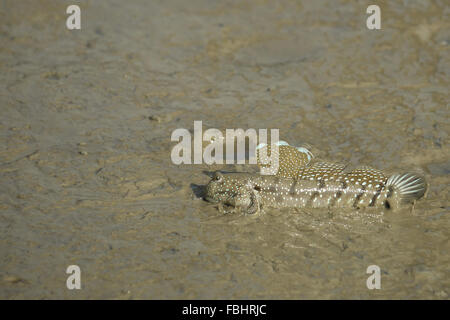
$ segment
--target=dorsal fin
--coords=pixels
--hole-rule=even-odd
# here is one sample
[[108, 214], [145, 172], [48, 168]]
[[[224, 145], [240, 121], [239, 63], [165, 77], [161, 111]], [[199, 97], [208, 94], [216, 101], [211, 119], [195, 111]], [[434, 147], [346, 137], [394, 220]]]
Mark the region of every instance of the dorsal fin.
[[[306, 147], [298, 147], [290, 146], [286, 141], [280, 141], [277, 143], [278, 149], [278, 154], [279, 164], [277, 172], [273, 172], [272, 174], [288, 178], [296, 178], [300, 169], [308, 165], [314, 156]], [[257, 162], [259, 167], [270, 168], [270, 158], [272, 155], [272, 149], [277, 150], [271, 146], [273, 145], [260, 144], [257, 148]]]

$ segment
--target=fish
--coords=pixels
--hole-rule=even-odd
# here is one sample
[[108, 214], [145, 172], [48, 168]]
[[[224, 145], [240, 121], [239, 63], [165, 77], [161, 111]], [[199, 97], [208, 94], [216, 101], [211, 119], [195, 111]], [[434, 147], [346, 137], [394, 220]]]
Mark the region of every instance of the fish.
[[413, 173], [394, 174], [387, 179], [386, 183], [372, 184], [356, 184], [350, 180], [334, 181], [294, 179], [270, 175], [261, 175], [253, 173], [223, 173], [216, 171], [206, 187], [205, 201], [219, 204], [219, 211], [227, 212], [226, 206], [233, 208], [229, 212], [237, 210], [249, 214], [260, 212], [264, 207], [279, 208], [347, 208], [358, 209], [374, 207], [390, 210], [397, 210], [421, 198], [426, 190], [426, 183], [423, 177]]
[[[279, 146], [279, 169], [270, 175], [264, 175], [252, 173], [226, 173], [216, 172], [206, 187], [205, 200], [210, 202], [219, 204], [219, 210], [223, 212], [241, 211], [245, 213], [252, 214], [259, 212], [265, 207], [280, 208], [290, 207], [299, 208], [349, 208], [358, 210], [364, 208], [382, 208], [386, 210], [397, 210], [414, 203], [419, 199], [423, 197], [427, 189], [426, 179], [418, 173], [407, 172], [397, 173], [387, 176], [380, 170], [367, 166], [361, 166], [354, 169], [345, 164], [315, 160], [308, 149], [289, 146], [284, 140]], [[258, 161], [259, 166], [263, 163]]]

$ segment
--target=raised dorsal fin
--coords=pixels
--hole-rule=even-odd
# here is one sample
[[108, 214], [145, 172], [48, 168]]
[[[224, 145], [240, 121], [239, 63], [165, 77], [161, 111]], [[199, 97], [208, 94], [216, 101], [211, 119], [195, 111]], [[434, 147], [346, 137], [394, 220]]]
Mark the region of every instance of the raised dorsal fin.
[[[270, 172], [269, 174], [277, 175], [277, 176], [289, 178], [296, 178], [300, 169], [308, 165], [315, 156], [305, 147], [298, 147], [290, 146], [286, 141], [280, 141], [276, 144], [278, 147], [278, 155], [279, 163], [277, 172]], [[272, 156], [272, 149], [274, 152], [277, 148], [272, 148], [272, 145], [260, 144], [257, 148], [257, 163], [260, 168], [264, 167], [266, 169], [270, 168], [270, 159]]]
[[[283, 140], [277, 143], [278, 149], [279, 164], [277, 172], [269, 172], [269, 174], [276, 175], [281, 177], [306, 180], [343, 181], [348, 181], [357, 184], [368, 185], [368, 186], [386, 183], [387, 178], [382, 171], [369, 166], [363, 166], [353, 167], [347, 164], [319, 160], [315, 159], [309, 147], [305, 146], [299, 147], [292, 146]], [[270, 168], [270, 160], [272, 149], [276, 151], [276, 148], [271, 148], [271, 145], [261, 144], [257, 146], [257, 162], [259, 167]]]

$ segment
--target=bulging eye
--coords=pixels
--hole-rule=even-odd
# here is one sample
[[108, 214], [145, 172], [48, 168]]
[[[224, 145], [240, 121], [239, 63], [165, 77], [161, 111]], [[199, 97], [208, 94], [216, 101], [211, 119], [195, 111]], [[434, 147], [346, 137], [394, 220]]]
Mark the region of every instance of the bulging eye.
[[214, 181], [218, 182], [222, 180], [222, 175], [220, 173], [216, 173], [213, 178]]

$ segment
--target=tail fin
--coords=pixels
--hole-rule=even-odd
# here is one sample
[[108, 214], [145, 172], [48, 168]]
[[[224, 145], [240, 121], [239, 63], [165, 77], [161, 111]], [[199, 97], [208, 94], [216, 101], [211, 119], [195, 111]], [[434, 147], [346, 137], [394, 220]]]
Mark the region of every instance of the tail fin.
[[410, 204], [424, 196], [427, 189], [427, 184], [423, 176], [421, 176], [415, 173], [405, 173], [401, 174], [394, 174], [387, 180], [386, 187], [389, 190], [391, 190], [391, 195], [393, 199], [395, 199], [398, 205], [403, 205]]

